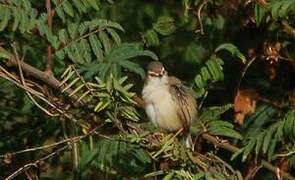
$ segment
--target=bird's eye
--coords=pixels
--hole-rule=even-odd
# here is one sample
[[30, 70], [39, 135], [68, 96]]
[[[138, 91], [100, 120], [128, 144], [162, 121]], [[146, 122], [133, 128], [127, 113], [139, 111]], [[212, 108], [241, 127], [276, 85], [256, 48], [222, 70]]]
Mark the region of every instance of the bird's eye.
[[148, 75], [151, 77], [158, 77], [160, 75], [151, 73]]

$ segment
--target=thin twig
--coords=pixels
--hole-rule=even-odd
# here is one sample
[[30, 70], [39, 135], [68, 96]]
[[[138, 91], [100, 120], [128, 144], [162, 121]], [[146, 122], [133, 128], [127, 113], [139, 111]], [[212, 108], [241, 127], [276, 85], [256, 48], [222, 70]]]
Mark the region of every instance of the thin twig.
[[[45, 100], [45, 95], [40, 92], [33, 89], [27, 86], [25, 86], [20, 82], [18, 81], [21, 81], [15, 78], [12, 77], [16, 77], [12, 75], [12, 74], [5, 70], [5, 68], [3, 68], [0, 64], [0, 76], [13, 83], [17, 86], [21, 88], [26, 91], [30, 92], [30, 94], [32, 94], [36, 96], [40, 99], [42, 100], [62, 114], [62, 111], [60, 110], [58, 110], [58, 108], [47, 100], [46, 98]], [[1, 72], [2, 71], [4, 72]]]
[[[19, 56], [16, 50], [16, 46], [14, 42], [12, 46], [15, 56], [16, 60], [17, 60], [19, 72], [20, 74], [22, 85], [24, 86], [25, 90], [26, 93], [33, 103], [40, 109], [45, 113], [50, 116], [57, 116], [60, 114], [53, 114], [50, 112], [37, 102], [29, 92], [27, 89], [28, 89], [25, 81], [24, 78], [23, 72], [21, 67], [20, 62]], [[22, 60], [23, 62], [23, 57]]]
[[206, 90], [203, 97], [198, 106], [198, 110], [200, 110], [202, 108], [203, 104], [204, 103], [206, 98], [207, 98], [209, 92], [207, 91], [209, 90]]
[[238, 82], [236, 87], [234, 95], [235, 93], [235, 96], [240, 88], [241, 83], [247, 71], [252, 64], [256, 59], [256, 57], [254, 57], [249, 61], [248, 62], [244, 68]]
[[[23, 71], [40, 80], [47, 84], [53, 88], [59, 90], [61, 93], [61, 91], [64, 87], [65, 86], [60, 86], [61, 82], [54, 77], [54, 76], [40, 70], [32, 66], [25, 63], [26, 62], [22, 62], [20, 63], [23, 70]], [[8, 63], [7, 65], [10, 66], [18, 66], [18, 64], [16, 60], [12, 58]], [[78, 96], [74, 95], [70, 96], [69, 97], [76, 103], [79, 98]], [[67, 96], [73, 92], [73, 90], [69, 88], [64, 92]], [[76, 106], [85, 104], [86, 103], [82, 100], [78, 102], [81, 104], [79, 104], [75, 103]]]
[[68, 144], [64, 146], [55, 151], [32, 163], [29, 163], [20, 168], [13, 173], [4, 179], [7, 180], [11, 180], [13, 179], [20, 174], [25, 171], [31, 168], [31, 167], [35, 167], [38, 168], [38, 164], [43, 161], [50, 158], [51, 157], [61, 152], [66, 149], [71, 145]]
[[208, 2], [207, 0], [204, 0], [200, 6], [199, 7], [197, 11], [197, 16], [199, 23], [200, 28], [196, 30], [195, 29], [195, 33], [196, 33], [200, 32], [202, 36], [203, 34], [204, 36], [204, 31], [202, 19], [201, 14], [201, 12], [203, 8]]
[[[19, 81], [18, 77], [10, 73], [4, 68], [0, 65], [0, 75], [3, 79], [4, 78], [9, 81], [21, 88], [25, 90], [26, 90], [24, 86], [22, 85], [20, 79]], [[44, 94], [40, 93], [40, 92], [35, 90], [30, 87], [27, 87], [27, 90], [34, 94], [39, 96], [44, 97]]]
[[[102, 127], [102, 125], [99, 126], [93, 129], [86, 134], [84, 135], [71, 138], [55, 143], [51, 144], [52, 145], [47, 145], [35, 148], [28, 149], [20, 151], [15, 152], [13, 153], [9, 153], [10, 155], [14, 155], [22, 153], [40, 150], [44, 150], [43, 149], [55, 147], [61, 144], [67, 143], [68, 142], [72, 142], [68, 144], [45, 156], [39, 159], [32, 163], [29, 163], [20, 168], [6, 178], [4, 179], [6, 180], [10, 180], [14, 178], [20, 174], [21, 173], [27, 170], [32, 167], [36, 167], [37, 168], [39, 167], [39, 163], [44, 161], [64, 150], [68, 148], [70, 146], [84, 138], [96, 132], [96, 130]], [[0, 158], [2, 156], [1, 154]]]
[[92, 95], [94, 95], [93, 92], [94, 91], [84, 79], [77, 70], [73, 64], [72, 67], [74, 71], [77, 76], [82, 82], [91, 94]]
[[[12, 74], [8, 74], [8, 76], [6, 75], [7, 71], [0, 65], [0, 70], [4, 71], [4, 72], [3, 76], [1, 72], [0, 71], [0, 76], [4, 78], [13, 83], [19, 87], [25, 90], [25, 91], [29, 91], [29, 92], [34, 94], [35, 95], [39, 98], [41, 99], [53, 108], [62, 115], [68, 119], [79, 125], [80, 127], [89, 131], [90, 128], [86, 125], [79, 123], [78, 122], [73, 116], [58, 108], [44, 98], [40, 92], [35, 91], [35, 90], [28, 87], [24, 87], [22, 84], [15, 80], [17, 78], [11, 78], [10, 76], [14, 77], [13, 76]], [[108, 139], [110, 139], [109, 137], [96, 132], [95, 133], [95, 134], [101, 137]]]
[[278, 58], [285, 61], [289, 62], [293, 64], [295, 63], [295, 60], [290, 58], [284, 57], [280, 55], [279, 54]]
[[[51, 6], [51, 0], [46, 0], [45, 4], [47, 13], [47, 22], [49, 29], [50, 33], [52, 31], [52, 27], [53, 17], [54, 13], [52, 13]], [[46, 72], [50, 74], [52, 73], [53, 64], [52, 53], [52, 47], [49, 42], [47, 49], [47, 57]]]
[[24, 153], [36, 151], [52, 148], [57, 146], [61, 144], [63, 144], [69, 142], [76, 142], [80, 140], [86, 136], [88, 135], [82, 135], [80, 136], [76, 136], [71, 138], [65, 139], [61, 141], [46, 145], [37, 147], [30, 148], [17, 151], [10, 153], [8, 153], [0, 155], [0, 158], [3, 158], [7, 156], [7, 154], [12, 155], [12, 156]]
[[278, 157], [285, 157], [290, 156], [294, 154], [295, 154], [295, 150], [285, 153], [277, 154], [275, 155], [276, 159]]
[[81, 41], [79, 40], [85, 39], [85, 38], [94, 34], [98, 32], [100, 32], [104, 30], [106, 28], [99, 28], [95, 30], [88, 33], [73, 40], [64, 46], [57, 50], [60, 51], [61, 51], [67, 48], [68, 47], [69, 47], [76, 42]]

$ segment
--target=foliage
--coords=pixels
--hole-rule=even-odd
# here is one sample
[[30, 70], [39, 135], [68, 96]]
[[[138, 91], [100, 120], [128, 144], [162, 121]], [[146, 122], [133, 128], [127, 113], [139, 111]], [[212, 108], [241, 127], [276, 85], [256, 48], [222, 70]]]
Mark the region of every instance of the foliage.
[[[261, 132], [255, 133], [258, 135], [249, 137], [249, 138], [246, 142], [245, 146], [235, 153], [232, 158], [234, 158], [240, 154], [244, 154], [242, 156], [242, 161], [245, 161], [248, 156], [250, 152], [254, 151], [256, 156], [257, 157], [260, 152], [267, 155], [268, 162], [269, 161], [273, 160], [277, 157], [274, 154], [276, 148], [279, 144], [280, 142], [287, 141], [294, 142], [294, 135], [295, 111], [293, 110], [289, 110], [291, 111], [288, 111], [283, 119], [278, 119], [276, 123], [274, 123], [269, 127]], [[289, 151], [287, 150], [291, 147], [286, 146], [283, 151]]]
[[[273, 170], [277, 166], [283, 171], [293, 173], [295, 168], [294, 141], [295, 137], [294, 84], [292, 77], [295, 71], [294, 60], [294, 14], [295, 4], [293, 0], [249, 1], [196, 1], [192, 0], [172, 1], [138, 1], [122, 0], [118, 1], [80, 0], [1, 0], [0, 5], [0, 134], [0, 178], [11, 176], [22, 179], [141, 179], [235, 179], [239, 180], [249, 176], [259, 179], [267, 178], [275, 173], [277, 177], [282, 175]], [[160, 60], [170, 74], [180, 78], [192, 89], [198, 102], [198, 117], [193, 121], [190, 131], [196, 144], [193, 151], [185, 148], [178, 132], [170, 133], [159, 130], [148, 120], [140, 106], [140, 94], [145, 76], [144, 68], [150, 60]], [[237, 109], [231, 102], [240, 90], [250, 88], [255, 92], [255, 97], [242, 96], [238, 103], [253, 111], [246, 113], [241, 122], [241, 126], [232, 123]], [[253, 162], [259, 163], [263, 158], [267, 161], [266, 171], [251, 171]], [[239, 148], [234, 154], [216, 148], [221, 144], [226, 145], [233, 144]], [[204, 134], [216, 137], [212, 145], [204, 140]], [[25, 167], [15, 174], [20, 167]]]

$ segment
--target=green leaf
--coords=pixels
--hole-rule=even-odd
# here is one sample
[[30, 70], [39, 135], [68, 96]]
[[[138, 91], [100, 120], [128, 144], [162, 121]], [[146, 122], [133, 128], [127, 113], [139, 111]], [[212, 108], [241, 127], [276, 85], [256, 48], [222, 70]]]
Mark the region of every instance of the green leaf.
[[73, 44], [69, 47], [69, 51], [65, 51], [69, 54], [68, 55], [70, 54], [70, 56], [69, 56], [73, 62], [83, 64], [83, 60], [82, 56], [81, 52], [82, 53], [80, 49], [78, 44], [76, 43], [74, 44]]
[[95, 112], [99, 112], [106, 108], [111, 102], [109, 101], [101, 101], [95, 106], [94, 110]]
[[29, 23], [27, 31], [29, 31], [35, 28], [37, 23], [37, 17], [38, 13], [36, 9], [31, 9], [31, 11], [29, 13]]
[[135, 157], [143, 163], [151, 163], [151, 159], [149, 155], [142, 149], [135, 149], [133, 153]]
[[246, 59], [245, 57], [236, 46], [230, 43], [225, 43], [220, 45], [215, 49], [215, 53], [216, 53], [222, 50], [226, 50], [232, 54], [232, 55], [237, 57], [241, 60], [242, 60], [243, 63], [246, 63]]
[[269, 146], [267, 155], [268, 161], [269, 161], [273, 160], [274, 156], [273, 157], [277, 143], [277, 138], [276, 140], [275, 138], [271, 140], [270, 146]]
[[92, 150], [89, 149], [85, 143], [80, 144], [85, 147], [87, 148], [83, 148], [81, 154], [82, 152], [81, 158], [80, 165], [79, 165], [81, 169], [81, 171], [82, 171], [87, 168], [90, 163], [97, 157], [100, 151], [100, 147], [97, 147], [97, 146]]
[[72, 1], [74, 5], [77, 9], [79, 12], [80, 13], [85, 13], [87, 10], [85, 6], [81, 1], [82, 0], [75, 0], [73, 1]]
[[266, 12], [260, 5], [256, 4], [255, 5], [255, 15], [256, 23], [257, 27], [259, 27], [263, 20], [264, 20]]
[[159, 59], [158, 58], [154, 53], [148, 50], [141, 50], [137, 48], [134, 44], [126, 43], [122, 43], [122, 44], [113, 48], [112, 49], [110, 53], [106, 56], [106, 59], [111, 62], [118, 62], [122, 60], [126, 60], [140, 56], [146, 56], [150, 57], [155, 60]]
[[82, 22], [84, 23], [79, 24], [79, 28], [78, 29], [80, 36], [82, 36], [86, 33], [89, 28], [86, 22]]
[[209, 125], [208, 130], [210, 133], [211, 134], [219, 136], [232, 137], [230, 138], [242, 139], [242, 137], [238, 132], [231, 128], [225, 127], [226, 126], [222, 127], [214, 126], [210, 126]]
[[285, 136], [289, 137], [290, 138], [294, 138], [295, 136], [294, 132], [295, 130], [294, 131], [295, 127], [295, 110], [292, 110], [290, 111], [285, 115], [284, 120], [284, 130]]
[[201, 69], [201, 74], [202, 78], [204, 81], [205, 82], [206, 82], [211, 79], [211, 77], [209, 72], [207, 68], [203, 67]]
[[150, 29], [152, 30], [148, 30], [142, 37], [144, 41], [144, 42], [148, 48], [149, 47], [158, 46], [160, 43], [160, 39], [159, 41], [158, 34], [154, 31], [156, 30]]
[[244, 150], [242, 158], [242, 162], [244, 162], [247, 158], [250, 153], [253, 149], [255, 145], [256, 141], [257, 140], [250, 140], [246, 146], [245, 145]]
[[274, 1], [271, 3], [270, 4], [272, 17], [275, 19], [283, 18], [287, 18], [288, 14], [292, 12], [294, 13], [295, 3], [294, 1], [290, 0], [283, 0], [279, 1]]
[[66, 0], [67, 1], [63, 1], [62, 4], [63, 9], [66, 13], [67, 14], [72, 17], [74, 16], [74, 11], [72, 6], [70, 2]]
[[121, 39], [117, 32], [114, 30], [110, 28], [107, 28], [107, 31], [111, 36], [116, 44], [116, 45], [120, 45], [121, 43]]
[[99, 6], [98, 5], [99, 1], [95, 0], [86, 0], [91, 6], [93, 8], [98, 11], [99, 10]]
[[70, 36], [71, 39], [73, 40], [77, 37], [78, 33], [78, 24], [72, 23], [68, 23], [67, 26], [68, 32]]
[[82, 51], [83, 53], [83, 57], [85, 62], [91, 62], [91, 52], [90, 54], [91, 50], [87, 40], [86, 39], [82, 39], [79, 43]]
[[119, 62], [118, 60], [118, 65], [119, 63], [122, 67], [126, 68], [132, 72], [133, 72], [141, 76], [142, 80], [143, 79], [145, 75], [145, 71], [137, 64], [127, 60], [120, 60]]
[[58, 33], [59, 41], [60, 41], [65, 44], [67, 43], [68, 39], [68, 35], [66, 30], [65, 29], [61, 29]]
[[204, 49], [200, 44], [195, 44], [197, 43], [193, 42], [191, 43], [187, 46], [187, 47], [185, 51], [184, 57], [186, 61], [195, 63], [196, 64], [201, 64], [204, 57], [205, 50]]
[[119, 24], [118, 23], [103, 19], [96, 19], [88, 22], [90, 30], [92, 30], [98, 27], [102, 29], [107, 28], [112, 28], [120, 30], [124, 32], [124, 31], [123, 27]]
[[64, 21], [65, 23], [65, 16], [62, 6], [57, 6], [55, 9], [56, 12], [59, 18], [60, 17], [63, 23]]
[[45, 22], [47, 15], [44, 13], [42, 13], [37, 21], [37, 25], [40, 35], [42, 35], [42, 37], [45, 33], [47, 27], [45, 23]]
[[237, 156], [241, 155], [244, 151], [244, 148], [242, 148], [240, 149], [234, 153], [231, 157], [231, 160], [234, 160]]
[[213, 120], [220, 119], [220, 115], [227, 111], [231, 108], [232, 108], [232, 104], [226, 104], [222, 106], [214, 106], [206, 108], [205, 108], [201, 111], [198, 119], [201, 121], [206, 122], [211, 121], [209, 120]]
[[212, 120], [214, 121], [209, 121], [208, 124], [208, 126], [213, 127], [224, 127], [233, 129], [234, 127], [235, 126], [231, 123], [226, 121], [220, 120]]
[[6, 59], [10, 59], [10, 53], [9, 53], [6, 51], [0, 51], [0, 59], [3, 60], [4, 59], [5, 60]]
[[268, 150], [268, 148], [273, 137], [273, 134], [275, 129], [276, 128], [272, 127], [270, 128], [266, 131], [266, 135], [264, 139], [263, 146], [263, 153], [266, 153]]
[[103, 54], [102, 47], [101, 43], [95, 34], [94, 34], [90, 36], [89, 39], [90, 44], [92, 49], [94, 53], [98, 59], [99, 61], [103, 61], [104, 58]]
[[12, 30], [15, 31], [16, 31], [17, 28], [20, 22], [21, 18], [21, 13], [19, 13], [19, 9], [17, 7], [13, 7], [12, 11], [13, 11], [14, 22], [13, 23]]
[[111, 48], [111, 44], [110, 40], [107, 35], [106, 32], [102, 31], [100, 32], [99, 33], [99, 39], [101, 40], [105, 53], [108, 54], [110, 52]]
[[206, 86], [206, 82], [203, 81], [201, 75], [198, 74], [195, 78], [195, 82], [198, 88], [204, 88]]
[[219, 67], [214, 61], [210, 60], [206, 62], [207, 67], [212, 78], [213, 82], [215, 82], [219, 80], [220, 78], [220, 74], [218, 70]]
[[0, 20], [0, 32], [4, 30], [7, 26], [8, 24], [9, 19], [10, 21], [10, 17], [11, 13], [9, 8], [7, 8], [3, 7], [5, 8], [0, 8], [0, 10], [3, 12], [0, 12], [2, 14], [2, 18]]
[[261, 150], [261, 149], [263, 142], [265, 134], [266, 133], [261, 133], [257, 136], [256, 143], [255, 151], [256, 157], [258, 155]]
[[174, 23], [174, 19], [170, 17], [166, 16], [161, 16], [163, 17], [158, 18], [157, 22], [154, 25], [153, 23], [153, 28], [160, 34], [165, 36], [168, 35], [172, 34], [175, 30], [176, 28]]

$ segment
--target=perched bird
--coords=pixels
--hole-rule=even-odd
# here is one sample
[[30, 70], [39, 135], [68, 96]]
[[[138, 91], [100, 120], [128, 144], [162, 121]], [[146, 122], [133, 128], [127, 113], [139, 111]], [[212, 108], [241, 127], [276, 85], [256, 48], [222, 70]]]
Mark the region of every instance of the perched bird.
[[183, 85], [181, 81], [177, 78], [173, 76], [169, 76], [162, 63], [158, 61], [152, 61], [147, 67], [147, 72], [144, 86], [142, 92], [142, 96], [145, 103], [145, 109], [148, 116], [151, 121], [157, 126], [169, 132], [179, 132], [181, 129], [186, 140], [186, 145], [188, 148], [192, 148], [192, 141], [189, 132], [192, 120], [196, 117], [197, 112], [196, 105], [196, 101], [192, 93], [189, 88]]

